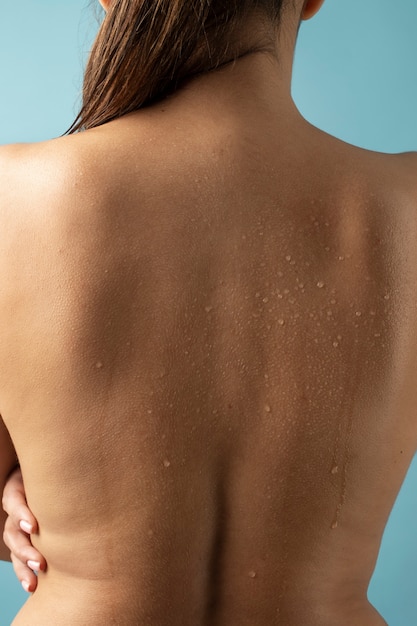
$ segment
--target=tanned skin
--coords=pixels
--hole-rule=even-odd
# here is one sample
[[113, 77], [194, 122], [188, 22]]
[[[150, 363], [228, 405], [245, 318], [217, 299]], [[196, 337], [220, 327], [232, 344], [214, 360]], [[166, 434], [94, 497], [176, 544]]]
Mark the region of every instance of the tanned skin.
[[[353, 147], [314, 128], [300, 116], [290, 96], [291, 63], [302, 2], [297, 15], [290, 13], [278, 63], [268, 54], [258, 53], [194, 80], [164, 102], [84, 133], [36, 145], [12, 146], [1, 150], [0, 221], [0, 318], [7, 331], [1, 338], [0, 408], [4, 423], [1, 445], [3, 485], [19, 456], [28, 504], [40, 528], [31, 537], [35, 556], [42, 553], [49, 567], [39, 574], [38, 585], [12, 626], [111, 624], [122, 626], [379, 626], [386, 623], [366, 599], [387, 519], [417, 447], [417, 155], [390, 156]], [[22, 560], [30, 549], [28, 540], [15, 548]]]

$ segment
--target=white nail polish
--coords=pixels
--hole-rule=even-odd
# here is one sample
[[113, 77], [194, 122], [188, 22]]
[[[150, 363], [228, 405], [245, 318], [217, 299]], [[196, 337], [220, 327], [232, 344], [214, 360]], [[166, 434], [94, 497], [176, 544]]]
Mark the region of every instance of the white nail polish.
[[28, 593], [30, 593], [29, 588], [30, 586], [28, 582], [24, 580], [25, 581], [21, 581], [21, 584], [24, 590]]
[[27, 562], [27, 566], [34, 571], [38, 572], [40, 569], [40, 563], [35, 561], [29, 560]]
[[21, 529], [25, 532], [29, 534], [31, 534], [33, 530], [33, 526], [24, 520], [21, 520], [19, 524]]

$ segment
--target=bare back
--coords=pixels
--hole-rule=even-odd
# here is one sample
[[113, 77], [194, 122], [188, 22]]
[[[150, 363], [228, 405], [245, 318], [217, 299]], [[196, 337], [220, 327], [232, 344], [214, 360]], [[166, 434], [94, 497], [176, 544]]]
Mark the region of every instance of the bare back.
[[[49, 563], [48, 573], [40, 575], [39, 588], [13, 623], [17, 626], [51, 623], [174, 626], [335, 626], [384, 624], [365, 599], [385, 524], [417, 445], [417, 184], [411, 156], [388, 157], [352, 148], [299, 121], [278, 134], [259, 118], [251, 125], [212, 124], [211, 119], [181, 118], [159, 109], [114, 122], [101, 129], [37, 148], [35, 173], [24, 164], [28, 187], [17, 194], [18, 218], [6, 212], [7, 245], [3, 244], [0, 265], [8, 278], [0, 306], [9, 331], [2, 344], [1, 412], [11, 434], [22, 465], [29, 504], [39, 521], [41, 535], [32, 538]], [[45, 178], [37, 179], [40, 163]]]

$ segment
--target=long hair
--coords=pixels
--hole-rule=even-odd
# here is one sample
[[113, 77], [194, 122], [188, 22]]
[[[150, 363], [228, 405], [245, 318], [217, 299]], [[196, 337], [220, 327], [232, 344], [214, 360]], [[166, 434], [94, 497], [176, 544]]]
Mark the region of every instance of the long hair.
[[231, 50], [230, 41], [234, 29], [249, 12], [260, 9], [278, 25], [284, 0], [112, 0], [109, 11], [103, 22], [95, 41], [87, 65], [84, 78], [82, 108], [67, 134], [96, 127], [160, 100], [176, 90], [182, 82], [196, 75], [213, 70], [239, 57], [240, 52], [235, 45]]

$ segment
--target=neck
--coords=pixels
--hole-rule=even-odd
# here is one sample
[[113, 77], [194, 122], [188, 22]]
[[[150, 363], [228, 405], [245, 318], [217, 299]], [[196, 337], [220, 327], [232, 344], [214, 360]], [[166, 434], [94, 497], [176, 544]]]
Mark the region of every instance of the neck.
[[214, 72], [208, 72], [192, 78], [185, 82], [177, 92], [170, 97], [172, 102], [177, 101], [183, 106], [185, 104], [196, 111], [209, 111], [220, 120], [228, 114], [252, 114], [256, 112], [282, 120], [287, 119], [292, 115], [300, 116], [291, 95], [291, 68], [287, 71], [283, 71], [283, 66], [268, 53], [258, 52], [241, 56], [236, 62], [226, 64]]
[[296, 109], [291, 94], [291, 88], [294, 52], [298, 31], [299, 21], [296, 14], [285, 14], [278, 35], [274, 26], [258, 14], [249, 18], [234, 31], [230, 41], [230, 49], [238, 51], [235, 60], [226, 60], [219, 68], [196, 75], [185, 80], [174, 97], [187, 100], [201, 101], [204, 107], [235, 105], [240, 108], [254, 104], [272, 112]]

